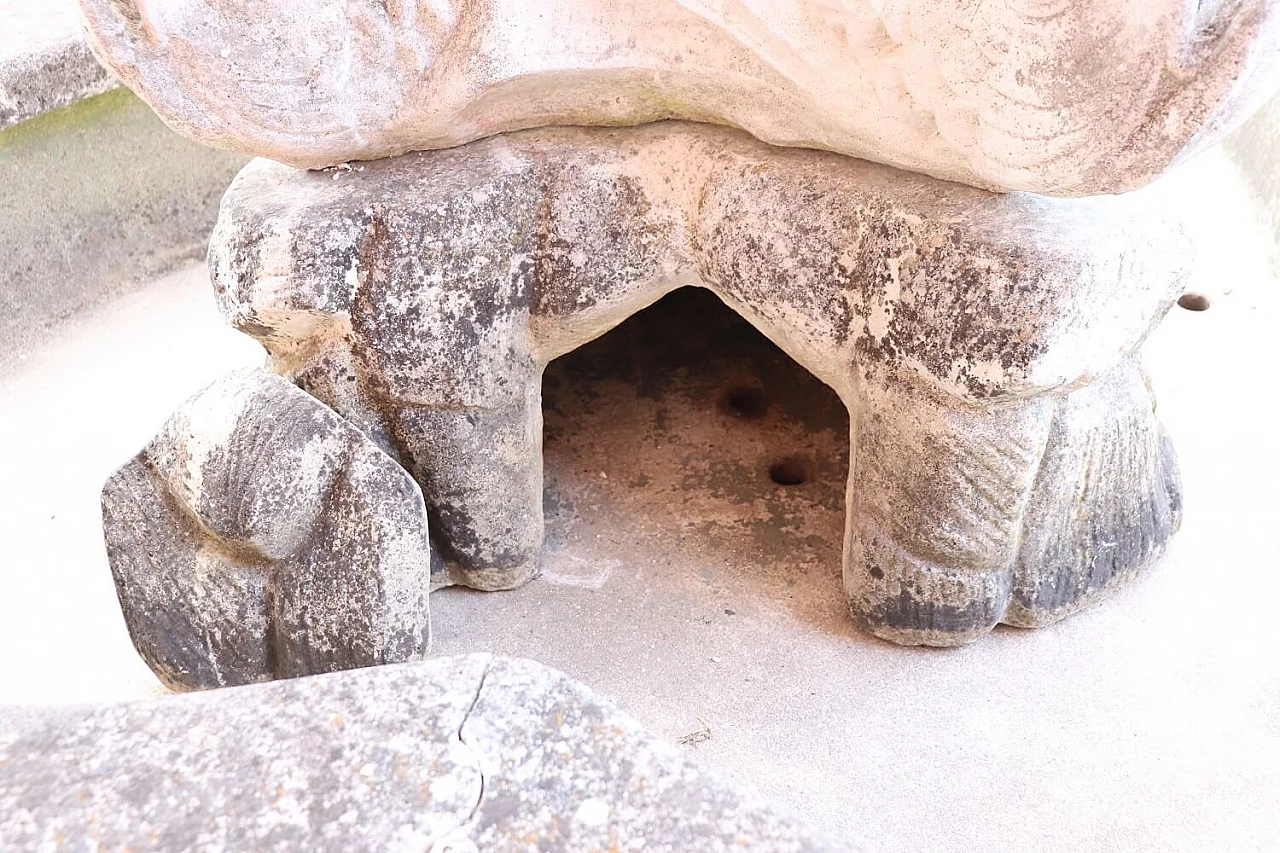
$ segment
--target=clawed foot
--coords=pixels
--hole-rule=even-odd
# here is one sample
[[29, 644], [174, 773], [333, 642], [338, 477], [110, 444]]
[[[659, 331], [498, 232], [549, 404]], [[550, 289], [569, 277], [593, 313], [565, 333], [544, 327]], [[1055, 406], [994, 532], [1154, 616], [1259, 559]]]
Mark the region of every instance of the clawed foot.
[[103, 487], [102, 508], [108, 555], [126, 624], [138, 653], [168, 686], [179, 690], [225, 686], [423, 658], [430, 644], [428, 594], [433, 557], [422, 495], [410, 477], [354, 427], [298, 388], [266, 372], [244, 371], [228, 375], [188, 400], [141, 453], [115, 473]]
[[[1052, 403], [1047, 413], [1023, 405], [1018, 413], [989, 416], [1002, 435], [970, 433], [924, 459], [911, 454], [883, 476], [886, 482], [864, 477], [861, 484], [875, 493], [897, 493], [928, 471], [936, 487], [923, 500], [918, 492], [903, 506], [910, 516], [879, 522], [875, 498], [854, 501], [846, 550], [846, 583], [851, 614], [857, 623], [881, 638], [908, 645], [958, 646], [975, 640], [1000, 623], [1024, 627], [1046, 626], [1117, 590], [1154, 561], [1179, 526], [1182, 498], [1175, 455], [1155, 414], [1153, 400], [1135, 363], [1128, 359], [1107, 376]], [[1011, 464], [1010, 447], [1043, 449], [1024, 456], [1025, 467]], [[859, 455], [877, 448], [859, 448]]]

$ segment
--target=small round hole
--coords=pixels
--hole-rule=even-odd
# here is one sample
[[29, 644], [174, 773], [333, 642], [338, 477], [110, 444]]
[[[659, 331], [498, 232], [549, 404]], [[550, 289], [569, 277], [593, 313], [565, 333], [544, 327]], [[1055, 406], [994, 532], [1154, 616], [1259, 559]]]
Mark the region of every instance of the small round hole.
[[760, 390], [750, 387], [739, 387], [730, 390], [725, 396], [723, 401], [725, 409], [734, 416], [746, 419], [756, 419], [763, 416], [768, 407], [768, 402]]
[[802, 485], [810, 479], [809, 467], [804, 460], [793, 458], [788, 458], [775, 462], [769, 469], [770, 479], [776, 484], [788, 487]]
[[1177, 304], [1184, 309], [1197, 312], [1207, 310], [1210, 306], [1210, 300], [1206, 295], [1196, 292], [1187, 292], [1180, 297]]

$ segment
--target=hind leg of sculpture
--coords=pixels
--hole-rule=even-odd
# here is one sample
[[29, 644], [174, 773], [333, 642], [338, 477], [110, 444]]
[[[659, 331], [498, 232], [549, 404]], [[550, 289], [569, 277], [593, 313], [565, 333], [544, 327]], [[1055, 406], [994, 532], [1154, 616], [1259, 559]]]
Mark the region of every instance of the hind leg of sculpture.
[[977, 640], [1004, 619], [1013, 593], [1013, 568], [1019, 524], [1036, 474], [1054, 410], [1054, 400], [1043, 398], [1003, 403], [990, 407], [967, 406], [903, 379], [865, 382], [851, 422], [851, 464], [844, 574], [850, 612], [858, 624], [878, 636], [901, 644], [951, 646]]
[[423, 658], [430, 644], [428, 592], [433, 557], [422, 494], [407, 474], [354, 427], [287, 381], [262, 371], [240, 371], [217, 381], [182, 405], [147, 447], [108, 480], [102, 494], [104, 534], [124, 618], [138, 652], [164, 682], [177, 689], [210, 688]]

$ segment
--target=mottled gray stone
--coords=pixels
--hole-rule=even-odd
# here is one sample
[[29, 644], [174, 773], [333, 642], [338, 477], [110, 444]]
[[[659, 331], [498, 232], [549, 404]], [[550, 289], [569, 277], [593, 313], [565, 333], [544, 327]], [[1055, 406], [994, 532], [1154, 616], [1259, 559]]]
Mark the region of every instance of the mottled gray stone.
[[[486, 590], [517, 585], [536, 575], [542, 538], [540, 381], [543, 367], [677, 287], [706, 286], [842, 397], [852, 417], [845, 583], [853, 617], [878, 635], [898, 642], [950, 645], [975, 639], [1002, 621], [1040, 625], [1113, 588], [1153, 560], [1176, 524], [1173, 464], [1148, 395], [1131, 390], [1137, 349], [1183, 288], [1188, 249], [1179, 229], [1139, 194], [1078, 200], [995, 194], [826, 153], [773, 148], [736, 132], [703, 125], [665, 123], [625, 130], [550, 128], [325, 172], [302, 172], [262, 160], [247, 166], [227, 193], [211, 248], [211, 268], [220, 306], [230, 321], [265, 344], [277, 370], [340, 412], [405, 465], [423, 487], [435, 537], [454, 581]], [[1111, 544], [1118, 524], [1137, 546], [1115, 553], [1109, 571], [1088, 568]], [[1108, 405], [1139, 441], [1079, 413]], [[1087, 480], [1089, 512], [1048, 496], [1077, 493]], [[1115, 468], [1079, 465], [1079, 454], [1127, 460]], [[1051, 587], [1078, 591], [1061, 596], [1028, 595]]]
[[426, 653], [430, 640], [428, 603], [431, 563], [425, 509], [419, 488], [403, 470], [336, 414], [285, 380], [262, 371], [240, 371], [218, 381], [185, 403], [144, 450], [107, 480], [101, 499], [108, 554], [126, 624], [138, 652], [167, 685], [181, 689], [214, 687], [417, 659]]
[[809, 851], [846, 849], [773, 812], [756, 797], [721, 782], [580, 684], [536, 662], [471, 655], [116, 705], [0, 712], [0, 849], [92, 849], [147, 851], [455, 851], [720, 850]]

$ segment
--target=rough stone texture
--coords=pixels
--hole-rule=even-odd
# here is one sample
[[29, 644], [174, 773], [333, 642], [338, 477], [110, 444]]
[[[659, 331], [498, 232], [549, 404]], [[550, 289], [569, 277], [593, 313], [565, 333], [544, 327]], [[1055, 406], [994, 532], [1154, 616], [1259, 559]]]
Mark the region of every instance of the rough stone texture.
[[[851, 452], [845, 582], [854, 619], [896, 642], [947, 645], [973, 640], [1002, 620], [1035, 625], [1060, 617], [1111, 589], [1152, 561], [1177, 522], [1176, 473], [1148, 393], [1134, 391], [1136, 348], [1181, 290], [1186, 250], [1178, 228], [1142, 202], [1142, 195], [1060, 202], [1021, 194], [998, 195], [821, 152], [775, 149], [734, 131], [668, 122], [630, 130], [550, 129], [320, 173], [256, 161], [228, 190], [210, 254], [215, 287], [226, 317], [268, 347], [274, 368], [351, 420], [408, 469], [423, 487], [435, 536], [455, 581], [484, 589], [515, 586], [536, 575], [543, 531], [540, 386], [542, 367], [677, 287], [706, 286], [840, 395], [851, 412]], [[1090, 420], [1099, 405], [1134, 424], [1132, 435]], [[1051, 498], [1087, 486], [1088, 500], [1077, 506]], [[1092, 459], [1124, 458], [1124, 468], [1090, 467]], [[1133, 544], [1112, 548], [1118, 524]], [[1106, 550], [1105, 571], [1092, 558]]]
[[204, 2], [81, 0], [95, 52], [175, 128], [198, 140], [310, 168], [449, 146], [505, 131], [556, 124], [620, 125], [672, 118], [728, 123], [775, 144], [824, 148], [980, 186], [1075, 196], [1136, 188], [1243, 120], [1280, 84], [1280, 6], [1270, 1], [1081, 0], [658, 0], [639, 4], [609, 0], [449, 3], [208, 0]]
[[100, 93], [119, 85], [110, 73], [96, 60], [85, 41], [75, 3], [68, 0], [43, 0], [37, 3], [13, 3], [0, 6], [0, 130], [22, 121]]
[[347, 851], [352, 850], [474, 851], [705, 850], [813, 851], [845, 849], [774, 813], [756, 798], [716, 779], [577, 682], [536, 662], [474, 655], [119, 705], [0, 714], [0, 845], [6, 849], [251, 850]]
[[361, 434], [320, 403], [282, 379], [260, 371], [238, 371], [210, 386], [183, 405], [139, 455], [114, 474], [102, 490], [103, 520], [109, 558], [125, 620], [136, 649], [164, 683], [178, 689], [214, 687], [417, 659], [426, 653], [430, 639], [428, 603], [431, 555], [422, 496], [414, 482]]

